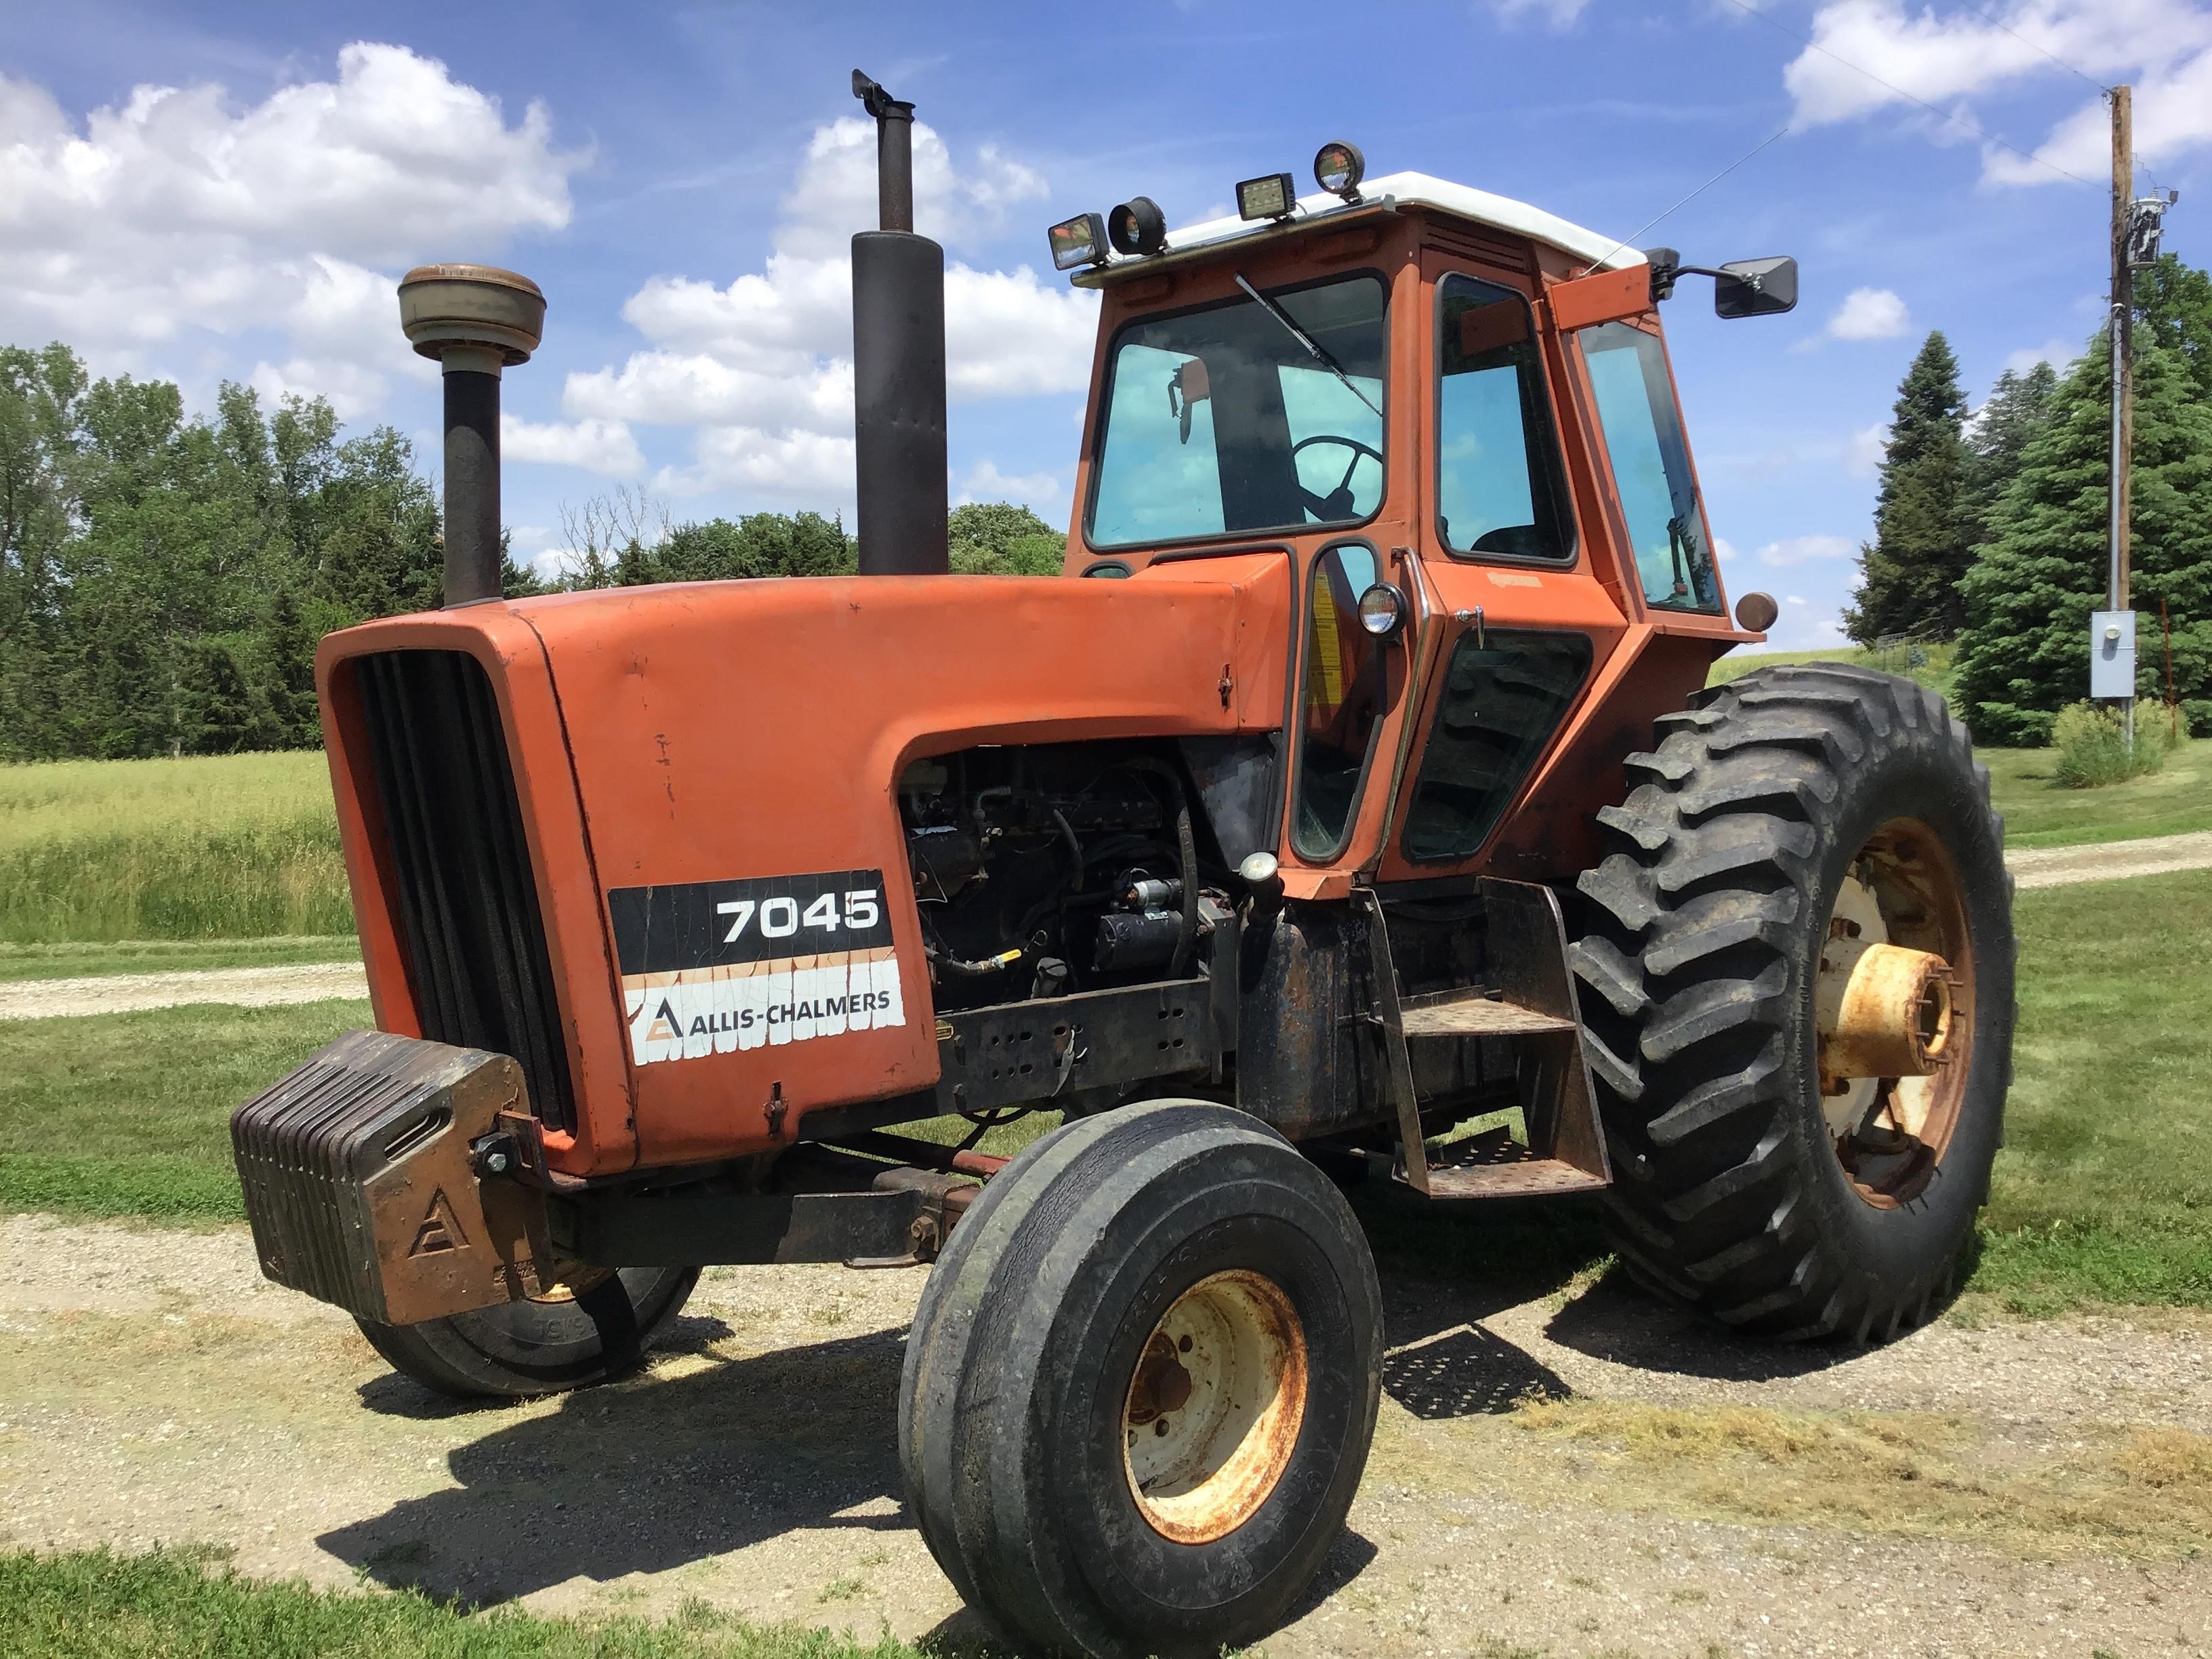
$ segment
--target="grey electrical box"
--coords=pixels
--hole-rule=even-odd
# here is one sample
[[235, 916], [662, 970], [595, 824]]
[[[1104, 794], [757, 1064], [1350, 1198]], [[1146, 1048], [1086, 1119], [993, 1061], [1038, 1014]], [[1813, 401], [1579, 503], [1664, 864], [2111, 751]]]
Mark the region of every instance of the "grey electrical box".
[[2136, 614], [2132, 611], [2094, 612], [2091, 618], [2090, 696], [2096, 699], [2128, 699], [2136, 696]]

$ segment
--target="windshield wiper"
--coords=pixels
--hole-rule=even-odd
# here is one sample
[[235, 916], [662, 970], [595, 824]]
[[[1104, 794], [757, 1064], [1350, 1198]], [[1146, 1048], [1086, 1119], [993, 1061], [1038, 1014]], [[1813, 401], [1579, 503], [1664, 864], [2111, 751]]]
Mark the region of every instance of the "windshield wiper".
[[1322, 366], [1330, 372], [1380, 420], [1383, 412], [1364, 393], [1335, 358], [1306, 332], [1286, 313], [1259, 292], [1241, 272], [1234, 272], [1234, 280], [1243, 290], [1287, 330]]

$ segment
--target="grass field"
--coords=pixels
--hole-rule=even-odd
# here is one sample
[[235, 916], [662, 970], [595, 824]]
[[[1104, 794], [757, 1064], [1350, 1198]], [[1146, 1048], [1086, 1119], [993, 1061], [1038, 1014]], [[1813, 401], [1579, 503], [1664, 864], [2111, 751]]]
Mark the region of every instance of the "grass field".
[[[335, 959], [346, 948], [325, 941], [351, 935], [352, 919], [323, 756], [297, 753], [168, 760], [0, 765], [0, 980], [56, 975]], [[2212, 738], [2186, 744], [2158, 775], [2082, 792], [2053, 787], [2051, 750], [1984, 750], [2014, 848], [2058, 846], [2212, 829]], [[1831, 659], [1870, 662], [1943, 689], [1949, 672], [1949, 647], [1933, 647], [1924, 665], [1910, 666], [1900, 651], [1778, 653], [1723, 658], [1712, 672], [1716, 684], [1763, 664]], [[118, 945], [112, 957], [87, 952], [76, 966], [58, 945]]]
[[181, 759], [0, 765], [0, 940], [15, 943], [257, 938], [351, 933], [352, 921], [325, 760], [319, 752]]
[[[2025, 892], [2019, 898], [2021, 1017], [2006, 1149], [2000, 1157], [1973, 1289], [2024, 1315], [2096, 1303], [2212, 1306], [2212, 1045], [2204, 1039], [2203, 1014], [2212, 1000], [2212, 871]], [[0, 1206], [194, 1224], [241, 1217], [226, 1131], [230, 1109], [343, 1030], [368, 1022], [367, 1004], [336, 1002], [258, 1010], [207, 1006], [0, 1024]], [[1419, 1269], [1566, 1278], [1595, 1261], [1597, 1236], [1587, 1206], [1405, 1215], [1398, 1205], [1361, 1206], [1387, 1259]], [[986, 1149], [1010, 1152], [1052, 1121], [1042, 1116], [993, 1133]], [[923, 1132], [949, 1140], [966, 1127], [947, 1119]]]
[[1757, 667], [1838, 661], [1910, 678], [1948, 696], [1956, 646], [1948, 642], [1922, 646], [1890, 647], [1881, 651], [1854, 646], [1843, 646], [1812, 652], [1733, 653], [1716, 660], [1708, 677], [1708, 684], [1721, 684]]
[[257, 1583], [222, 1568], [214, 1552], [174, 1549], [124, 1558], [101, 1551], [43, 1556], [21, 1552], [0, 1555], [0, 1650], [15, 1659], [306, 1659], [307, 1655], [375, 1656], [375, 1659], [922, 1659], [920, 1650], [885, 1637], [869, 1644], [819, 1631], [753, 1625], [693, 1600], [666, 1621], [549, 1618], [505, 1607], [482, 1613], [430, 1601], [415, 1593], [319, 1592], [298, 1581]]
[[0, 941], [0, 981], [200, 970], [357, 960], [361, 955], [357, 938], [348, 934], [228, 939], [148, 940], [107, 942], [63, 941], [28, 945]]

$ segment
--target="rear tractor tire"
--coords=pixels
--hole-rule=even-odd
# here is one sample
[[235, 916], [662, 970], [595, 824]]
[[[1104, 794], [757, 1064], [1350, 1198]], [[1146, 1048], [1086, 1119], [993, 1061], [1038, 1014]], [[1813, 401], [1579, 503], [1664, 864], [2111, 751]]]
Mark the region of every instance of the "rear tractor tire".
[[1317, 1572], [1340, 1530], [1364, 1465], [1380, 1398], [1380, 1292], [1365, 1241], [1340, 1194], [1281, 1137], [1250, 1116], [1208, 1102], [1174, 1101], [1127, 1107], [1066, 1125], [1033, 1145], [988, 1185], [937, 1263], [916, 1313], [905, 1358], [898, 1442], [910, 1508], [934, 1557], [965, 1600], [1019, 1650], [1115, 1656], [1218, 1654], [1278, 1625]]
[[1740, 1329], [1774, 1337], [1885, 1340], [1922, 1322], [1955, 1290], [2001, 1136], [2013, 1033], [2014, 947], [2002, 829], [1965, 731], [1935, 694], [1908, 681], [1838, 664], [1754, 670], [1659, 720], [1657, 750], [1629, 758], [1630, 797], [1599, 816], [1611, 850], [1579, 883], [1585, 929], [1571, 954], [1614, 1176], [1608, 1213], [1623, 1262], [1638, 1279]]
[[639, 1365], [649, 1344], [678, 1314], [699, 1277], [697, 1267], [635, 1267], [617, 1270], [585, 1269], [544, 1296], [403, 1327], [357, 1320], [363, 1334], [394, 1369], [436, 1393], [459, 1398], [526, 1398], [587, 1386], [624, 1374]]

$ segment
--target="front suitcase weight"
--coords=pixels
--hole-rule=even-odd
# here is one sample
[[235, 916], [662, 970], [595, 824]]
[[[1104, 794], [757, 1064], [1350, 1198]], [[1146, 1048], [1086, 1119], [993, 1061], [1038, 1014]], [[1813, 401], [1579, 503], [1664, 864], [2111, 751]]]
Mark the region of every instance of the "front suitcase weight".
[[383, 1033], [356, 1030], [340, 1037], [233, 1115], [234, 1152], [264, 1274], [381, 1325], [407, 1325], [536, 1296], [544, 1289], [539, 1263], [549, 1261], [543, 1194], [512, 1181], [479, 1182], [471, 1164], [471, 1143], [493, 1130], [500, 1113], [528, 1111], [521, 1071], [510, 1057]]

